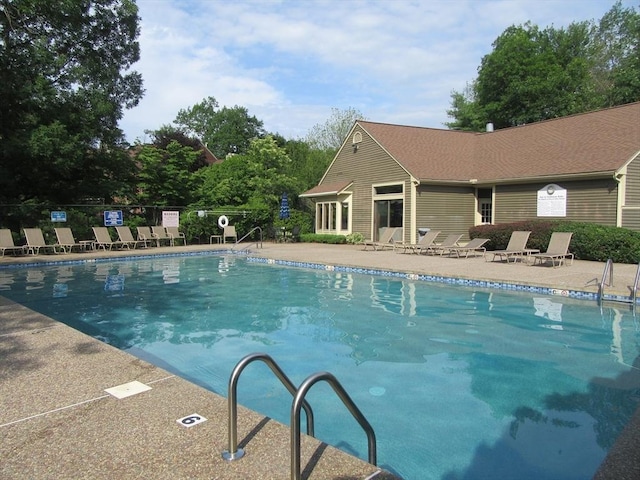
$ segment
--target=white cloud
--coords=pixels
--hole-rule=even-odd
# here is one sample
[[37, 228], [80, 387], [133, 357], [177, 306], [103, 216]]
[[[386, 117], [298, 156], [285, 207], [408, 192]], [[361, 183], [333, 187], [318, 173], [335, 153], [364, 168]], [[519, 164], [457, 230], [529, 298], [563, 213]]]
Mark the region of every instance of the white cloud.
[[[121, 125], [129, 140], [144, 139], [144, 132], [172, 122], [178, 112], [213, 95], [221, 105], [245, 107], [264, 123], [266, 129], [289, 138], [303, 138], [312, 126], [325, 121], [333, 108], [356, 108], [373, 121], [419, 125], [440, 128], [446, 120], [452, 90], [460, 91], [475, 78], [482, 56], [491, 51], [491, 44], [508, 26], [529, 21], [542, 27], [563, 27], [574, 21], [598, 19], [613, 6], [613, 0], [440, 0], [427, 2], [403, 0], [387, 1], [366, 0], [246, 1], [227, 2], [220, 0], [138, 0], [141, 22], [141, 60], [133, 67], [143, 75], [146, 93], [138, 107], [126, 113]], [[624, 6], [634, 6], [631, 0], [624, 0]]]

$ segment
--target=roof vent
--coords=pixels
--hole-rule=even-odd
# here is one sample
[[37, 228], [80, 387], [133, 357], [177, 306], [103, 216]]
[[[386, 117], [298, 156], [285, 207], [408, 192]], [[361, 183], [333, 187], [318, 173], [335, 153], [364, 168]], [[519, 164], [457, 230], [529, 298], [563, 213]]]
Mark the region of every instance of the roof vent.
[[486, 124], [486, 132], [492, 132], [494, 131], [494, 127], [493, 123], [490, 122]]

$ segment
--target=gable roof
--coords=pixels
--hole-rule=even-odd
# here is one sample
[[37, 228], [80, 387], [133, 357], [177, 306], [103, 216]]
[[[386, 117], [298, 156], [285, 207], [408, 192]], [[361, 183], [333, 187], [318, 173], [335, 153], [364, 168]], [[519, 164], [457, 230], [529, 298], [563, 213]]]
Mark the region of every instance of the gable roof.
[[472, 179], [482, 182], [538, 178], [550, 176], [612, 174], [624, 166], [640, 152], [640, 102], [630, 104], [486, 133], [478, 133], [395, 125], [363, 121], [356, 122], [365, 131], [403, 167], [413, 176], [422, 182], [437, 181], [454, 181], [467, 182]]
[[327, 184], [323, 184], [316, 186], [300, 195], [300, 197], [313, 197], [329, 195], [336, 195], [341, 193], [350, 186], [354, 182], [350, 181], [346, 181], [342, 182]]

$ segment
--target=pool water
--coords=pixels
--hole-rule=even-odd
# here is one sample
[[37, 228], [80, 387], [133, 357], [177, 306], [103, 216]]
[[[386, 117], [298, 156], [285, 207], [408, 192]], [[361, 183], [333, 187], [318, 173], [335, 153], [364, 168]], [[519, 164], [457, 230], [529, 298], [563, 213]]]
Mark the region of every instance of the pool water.
[[[248, 353], [267, 352], [297, 385], [315, 371], [333, 372], [375, 429], [379, 465], [408, 480], [441, 479], [590, 479], [640, 402], [640, 371], [632, 366], [639, 354], [640, 327], [627, 306], [605, 306], [558, 297], [466, 288], [390, 277], [269, 265], [236, 256], [172, 257], [0, 270], [0, 294], [180, 375], [226, 397], [229, 376], [236, 363]], [[368, 458], [366, 436], [327, 384], [315, 384], [307, 398], [315, 413], [316, 437], [364, 459]], [[262, 362], [247, 366], [238, 385], [238, 402], [288, 425], [292, 398]]]

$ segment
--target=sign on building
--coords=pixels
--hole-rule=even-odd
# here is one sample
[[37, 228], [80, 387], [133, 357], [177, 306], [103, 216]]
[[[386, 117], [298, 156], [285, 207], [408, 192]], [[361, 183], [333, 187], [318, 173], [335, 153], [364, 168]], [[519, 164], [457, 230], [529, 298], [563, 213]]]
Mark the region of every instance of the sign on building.
[[566, 217], [567, 190], [555, 184], [548, 184], [537, 192], [537, 217]]

